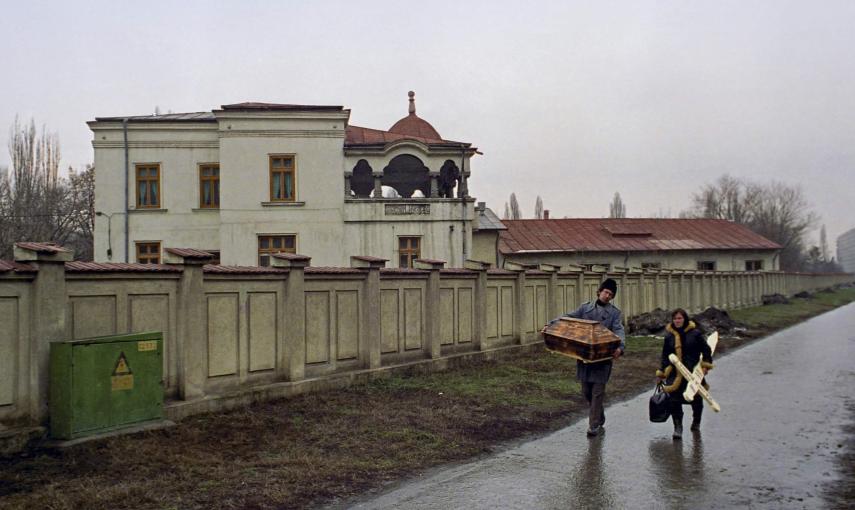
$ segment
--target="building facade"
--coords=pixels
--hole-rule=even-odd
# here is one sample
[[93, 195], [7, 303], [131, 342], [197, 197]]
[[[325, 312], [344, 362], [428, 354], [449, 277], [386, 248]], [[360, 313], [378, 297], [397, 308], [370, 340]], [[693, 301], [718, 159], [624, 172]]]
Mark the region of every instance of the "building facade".
[[778, 255], [780, 246], [741, 225], [724, 220], [702, 219], [641, 219], [633, 218], [607, 219], [592, 219], [501, 220], [506, 229], [498, 232], [498, 262], [511, 261], [524, 264], [550, 264], [558, 266], [581, 266], [589, 270], [598, 265], [607, 269], [625, 268], [718, 271], [754, 271], [779, 269]]
[[846, 272], [855, 273], [855, 228], [853, 228], [844, 233], [837, 238], [837, 260]]
[[409, 95], [409, 113], [386, 131], [349, 125], [350, 111], [340, 106], [245, 103], [226, 105], [209, 112], [126, 117], [99, 117], [88, 123], [93, 135], [96, 172], [95, 262], [160, 262], [165, 247], [193, 248], [213, 252], [224, 265], [268, 265], [270, 254], [280, 251], [310, 254], [316, 266], [346, 266], [353, 254], [377, 256], [393, 261], [390, 265], [408, 267], [415, 258], [441, 259], [458, 268], [470, 256], [474, 218], [474, 200], [468, 196], [469, 159], [478, 151], [468, 143], [444, 140], [430, 124], [416, 115], [413, 92]]

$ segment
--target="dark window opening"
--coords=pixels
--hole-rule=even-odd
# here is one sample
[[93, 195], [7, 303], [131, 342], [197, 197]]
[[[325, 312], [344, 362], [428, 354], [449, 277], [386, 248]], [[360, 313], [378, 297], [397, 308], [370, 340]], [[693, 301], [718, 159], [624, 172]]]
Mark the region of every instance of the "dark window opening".
[[394, 157], [390, 162], [383, 170], [382, 185], [391, 187], [396, 190], [401, 197], [410, 198], [417, 189], [426, 197], [430, 197], [430, 180], [428, 168], [424, 165], [420, 159], [414, 156], [405, 154]]
[[361, 158], [353, 169], [353, 174], [351, 178], [351, 190], [356, 197], [363, 198], [371, 197], [374, 189], [373, 174], [372, 176], [373, 170], [366, 160], [362, 159]]
[[446, 160], [440, 170], [439, 181], [438, 185], [439, 197], [444, 198], [454, 198], [454, 190], [460, 177], [460, 172], [455, 163], [451, 160]]
[[763, 260], [745, 260], [745, 271], [761, 271], [763, 268]]

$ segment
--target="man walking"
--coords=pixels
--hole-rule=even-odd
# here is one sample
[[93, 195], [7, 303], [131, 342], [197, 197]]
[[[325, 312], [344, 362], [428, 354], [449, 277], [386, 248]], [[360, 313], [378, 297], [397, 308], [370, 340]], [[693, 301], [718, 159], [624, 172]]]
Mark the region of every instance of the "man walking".
[[[612, 359], [603, 362], [593, 363], [585, 363], [577, 360], [577, 378], [581, 384], [583, 394], [589, 406], [589, 427], [587, 433], [588, 437], [594, 437], [602, 433], [605, 420], [603, 406], [605, 395], [605, 387], [610, 377], [612, 366]], [[609, 302], [615, 297], [617, 290], [617, 283], [612, 279], [606, 279], [600, 285], [597, 292], [597, 299], [583, 304], [577, 309], [564, 315], [566, 317], [598, 321], [605, 327], [617, 335], [621, 340], [619, 348], [614, 351], [612, 358], [616, 359], [622, 355], [625, 349], [625, 332], [622, 323], [621, 311]]]

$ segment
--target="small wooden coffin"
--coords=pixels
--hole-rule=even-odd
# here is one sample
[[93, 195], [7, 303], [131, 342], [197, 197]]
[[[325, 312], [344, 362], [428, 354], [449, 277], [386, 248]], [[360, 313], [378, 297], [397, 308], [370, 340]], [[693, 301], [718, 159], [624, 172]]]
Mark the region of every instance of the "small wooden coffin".
[[562, 316], [558, 321], [551, 325], [547, 325], [542, 331], [546, 346], [550, 351], [577, 359], [587, 363], [601, 362], [612, 358], [613, 353], [620, 345], [620, 338], [597, 321], [571, 318]]

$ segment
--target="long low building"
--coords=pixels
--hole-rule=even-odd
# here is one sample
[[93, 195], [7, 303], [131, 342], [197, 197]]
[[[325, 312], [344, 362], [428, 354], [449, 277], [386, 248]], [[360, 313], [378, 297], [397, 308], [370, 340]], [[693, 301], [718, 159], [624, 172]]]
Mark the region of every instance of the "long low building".
[[602, 266], [608, 269], [619, 267], [635, 267], [653, 269], [740, 271], [779, 270], [779, 253], [781, 246], [741, 225], [726, 220], [706, 219], [651, 219], [631, 218], [609, 219], [590, 219], [501, 220], [506, 230], [498, 230], [498, 265], [511, 261], [524, 264], [546, 263], [561, 266], [573, 265], [587, 267]]

